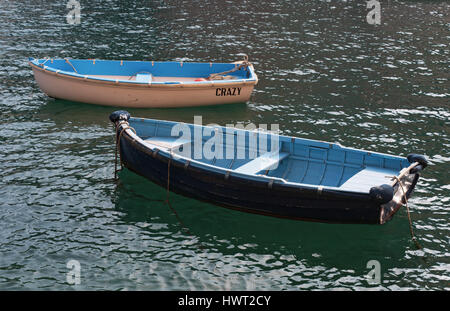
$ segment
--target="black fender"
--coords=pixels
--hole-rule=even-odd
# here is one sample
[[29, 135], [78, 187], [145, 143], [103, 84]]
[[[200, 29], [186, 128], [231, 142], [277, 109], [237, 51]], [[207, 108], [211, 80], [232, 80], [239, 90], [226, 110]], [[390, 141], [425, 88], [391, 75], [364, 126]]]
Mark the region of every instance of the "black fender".
[[407, 156], [408, 161], [411, 163], [418, 162], [422, 167], [423, 170], [428, 164], [428, 162], [425, 157], [425, 156], [417, 154], [412, 153]]
[[382, 184], [382, 185], [374, 187], [371, 188], [369, 194], [372, 199], [377, 202], [381, 204], [384, 204], [392, 200], [394, 196], [394, 188], [390, 185], [386, 184]]
[[115, 124], [120, 121], [124, 121], [128, 122], [131, 116], [130, 113], [124, 110], [119, 110], [110, 114], [109, 118], [111, 122], [115, 123]]

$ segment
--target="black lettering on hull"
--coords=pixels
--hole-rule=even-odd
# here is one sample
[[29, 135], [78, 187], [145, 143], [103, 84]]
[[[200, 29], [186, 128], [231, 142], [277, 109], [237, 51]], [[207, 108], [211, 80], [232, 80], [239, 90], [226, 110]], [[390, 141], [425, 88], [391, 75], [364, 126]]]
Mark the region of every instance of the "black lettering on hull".
[[216, 96], [239, 96], [241, 92], [241, 88], [237, 87], [232, 87], [230, 88], [216, 88]]

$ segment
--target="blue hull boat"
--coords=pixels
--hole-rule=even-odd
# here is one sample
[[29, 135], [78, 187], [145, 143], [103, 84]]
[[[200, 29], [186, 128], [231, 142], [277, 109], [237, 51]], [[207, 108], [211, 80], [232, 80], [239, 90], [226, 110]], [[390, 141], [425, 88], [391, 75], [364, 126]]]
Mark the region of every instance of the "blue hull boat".
[[182, 123], [130, 117], [127, 111], [117, 111], [109, 116], [116, 129], [116, 145], [122, 166], [173, 192], [225, 207], [247, 212], [279, 217], [319, 222], [383, 224], [391, 218], [410, 196], [419, 178], [419, 174], [428, 164], [422, 155], [410, 154], [406, 158], [344, 147], [338, 144], [278, 135], [266, 132], [216, 126], [212, 127]]

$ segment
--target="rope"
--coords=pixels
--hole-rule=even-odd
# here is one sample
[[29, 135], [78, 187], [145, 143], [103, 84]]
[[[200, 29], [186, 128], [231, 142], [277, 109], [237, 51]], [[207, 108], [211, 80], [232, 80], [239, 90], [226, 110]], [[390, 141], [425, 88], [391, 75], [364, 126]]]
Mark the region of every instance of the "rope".
[[72, 65], [68, 58], [64, 58], [64, 59], [73, 69], [76, 73], [78, 73], [74, 66]]
[[[227, 74], [237, 71], [244, 67], [246, 68], [249, 66], [251, 66], [251, 64], [252, 63], [248, 62], [248, 56], [244, 54], [244, 59], [240, 65], [239, 66], [235, 66], [233, 69], [226, 71], [218, 73], [214, 73], [209, 75], [208, 80], [220, 80], [215, 78], [226, 75]], [[224, 77], [220, 78], [223, 79]]]
[[172, 158], [172, 154], [170, 152], [170, 157], [168, 163], [167, 180], [166, 200], [165, 202], [170, 206], [171, 206], [169, 198], [170, 188], [170, 166]]
[[[119, 123], [116, 128], [116, 137], [117, 137], [116, 141], [115, 156], [115, 170], [114, 179], [117, 180], [117, 173], [122, 170], [122, 158], [120, 150], [120, 142], [122, 135], [126, 129], [130, 129], [131, 130], [136, 134], [136, 130], [128, 125], [125, 125], [121, 130], [119, 134], [118, 135], [118, 130], [120, 126], [121, 123]], [[120, 156], [120, 165], [121, 167], [119, 171], [117, 168], [117, 167], [118, 153]]]
[[38, 62], [38, 65], [42, 67], [43, 67], [45, 63], [49, 60], [50, 60], [50, 57], [45, 57], [44, 59], [45, 61], [41, 63]]
[[410, 212], [408, 205], [408, 200], [406, 194], [406, 192], [403, 186], [403, 184], [398, 176], [387, 176], [397, 180], [396, 181], [399, 183], [399, 187], [402, 189], [403, 197], [407, 211], [408, 218], [409, 222], [409, 226], [412, 239], [415, 243], [417, 248], [420, 249], [422, 248], [420, 244], [418, 242], [414, 234], [411, 217]]
[[[120, 151], [120, 142], [122, 135], [126, 129], [130, 129], [136, 134], [135, 128], [130, 127], [127, 123], [123, 121], [123, 123], [126, 123], [122, 128], [119, 134], [117, 135], [120, 126], [122, 123], [121, 121], [116, 127], [116, 133], [117, 141], [116, 139], [115, 158], [115, 180], [117, 180], [117, 174], [122, 168], [122, 157]], [[170, 191], [170, 169], [172, 158], [172, 153], [170, 153], [170, 157], [168, 162], [167, 175], [167, 181], [166, 200], [164, 201], [169, 207], [175, 215], [182, 228], [184, 228], [188, 234], [194, 236], [187, 227], [182, 221], [178, 214], [171, 204], [169, 195]], [[121, 168], [119, 171], [117, 168], [118, 153], [120, 156], [120, 162]], [[200, 250], [204, 250], [204, 248], [201, 244], [201, 242], [196, 246], [198, 246]], [[157, 199], [153, 201], [158, 201]]]
[[[168, 162], [167, 175], [167, 181], [166, 198], [165, 202], [169, 207], [176, 217], [182, 228], [186, 230], [186, 231], [189, 235], [194, 236], [190, 231], [186, 225], [185, 225], [176, 211], [172, 206], [169, 195], [170, 193], [170, 169], [172, 158], [172, 152], [170, 152], [170, 157]], [[201, 242], [199, 242], [198, 246], [200, 250], [204, 250], [204, 248], [201, 244]]]

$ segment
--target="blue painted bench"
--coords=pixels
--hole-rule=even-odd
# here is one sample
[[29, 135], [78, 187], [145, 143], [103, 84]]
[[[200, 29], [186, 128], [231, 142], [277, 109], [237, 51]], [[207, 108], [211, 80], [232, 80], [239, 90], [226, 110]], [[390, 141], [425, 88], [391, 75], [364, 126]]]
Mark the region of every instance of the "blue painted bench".
[[136, 74], [136, 78], [135, 81], [138, 82], [143, 83], [147, 83], [151, 82], [152, 78], [152, 75], [148, 73], [139, 73], [141, 74]]
[[289, 156], [289, 153], [283, 152], [273, 151], [275, 152], [268, 152], [256, 158], [237, 168], [233, 171], [245, 174], [255, 174], [263, 170], [273, 169], [276, 168], [276, 164], [280, 161], [284, 159]]
[[171, 150], [176, 149], [187, 144], [191, 143], [191, 140], [186, 139], [182, 139], [178, 137], [151, 137], [143, 140], [145, 143], [159, 147], [162, 147]]
[[356, 191], [369, 192], [371, 187], [380, 185], [385, 184], [390, 184], [391, 179], [385, 176], [399, 175], [395, 170], [382, 168], [372, 167], [366, 167], [354, 175], [342, 184], [339, 188], [342, 190]]

